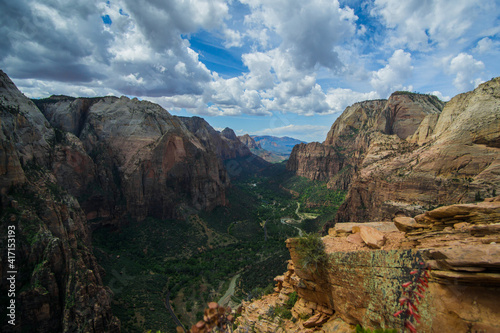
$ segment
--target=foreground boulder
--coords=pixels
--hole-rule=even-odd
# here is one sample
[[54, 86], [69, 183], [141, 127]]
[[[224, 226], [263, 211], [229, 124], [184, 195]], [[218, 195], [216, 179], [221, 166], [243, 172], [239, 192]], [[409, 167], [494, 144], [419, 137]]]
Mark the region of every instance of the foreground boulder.
[[[300, 297], [291, 311], [295, 321], [284, 321], [283, 327], [292, 332], [307, 332], [312, 328], [322, 332], [353, 331], [355, 324], [374, 329], [383, 328], [402, 330], [411, 327], [421, 332], [455, 332], [478, 331], [495, 332], [500, 330], [500, 309], [498, 305], [498, 291], [500, 287], [500, 219], [500, 202], [493, 200], [476, 204], [446, 206], [428, 212], [415, 219], [421, 223], [418, 228], [409, 228], [407, 232], [391, 229], [381, 232], [386, 240], [380, 249], [374, 249], [363, 242], [354, 242], [350, 239], [354, 232], [362, 229], [364, 223], [343, 225], [338, 223], [328, 236], [322, 237], [329, 263], [321, 269], [310, 271], [300, 266], [300, 258], [297, 251], [298, 239], [289, 239], [287, 243], [291, 256], [287, 272], [279, 278], [275, 294], [253, 303], [244, 303], [243, 315], [239, 321], [244, 327], [253, 325], [252, 319], [267, 304], [284, 304], [293, 291]], [[269, 325], [261, 332], [272, 332], [273, 325]]]

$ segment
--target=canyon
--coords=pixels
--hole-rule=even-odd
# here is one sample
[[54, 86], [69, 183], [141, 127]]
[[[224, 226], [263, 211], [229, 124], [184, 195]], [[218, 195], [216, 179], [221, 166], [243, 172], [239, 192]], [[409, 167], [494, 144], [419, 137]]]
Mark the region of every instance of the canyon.
[[[71, 332], [75, 331], [98, 332], [143, 331], [148, 323], [160, 328], [162, 317], [155, 322], [143, 316], [164, 310], [162, 294], [172, 295], [171, 303], [186, 322], [193, 323], [203, 305], [195, 300], [224, 295], [224, 280], [241, 299], [250, 298], [269, 283], [269, 273], [285, 267], [285, 252], [289, 252], [288, 271], [275, 278], [275, 293], [243, 304], [240, 332], [251, 327], [259, 332], [351, 332], [355, 326], [403, 329], [409, 320], [422, 331], [500, 330], [495, 297], [498, 293], [500, 200], [496, 193], [500, 188], [500, 78], [495, 78], [444, 103], [434, 96], [396, 91], [387, 100], [362, 101], [347, 108], [335, 122], [323, 143], [299, 143], [293, 148], [288, 162], [280, 162], [251, 136], [237, 137], [232, 128], [217, 131], [201, 117], [177, 117], [152, 102], [120, 97], [79, 98], [59, 95], [33, 101], [23, 95], [5, 73], [0, 72], [0, 201], [2, 226], [16, 226], [16, 249], [18, 324], [13, 329], [3, 318], [2, 331]], [[302, 264], [296, 227], [281, 223], [282, 219], [300, 221], [300, 228], [315, 234], [322, 229], [327, 264], [313, 272]], [[420, 309], [421, 323], [414, 323], [415, 315], [396, 316], [406, 281], [417, 287], [415, 276], [429, 279]], [[283, 307], [294, 292], [299, 298], [290, 310], [293, 320], [270, 315], [269, 309]], [[4, 250], [0, 264], [2, 279], [0, 305], [6, 307], [8, 259]], [[6, 250], [7, 234], [0, 235], [0, 246]]]
[[[287, 169], [311, 180], [328, 182], [328, 187], [347, 189], [347, 196], [334, 219], [323, 226], [327, 234], [320, 239], [313, 253], [302, 250], [307, 246], [303, 237], [287, 239], [287, 245], [291, 256], [286, 273], [276, 277], [274, 293], [253, 302], [244, 302], [242, 315], [238, 320], [240, 333], [250, 328], [260, 332], [352, 332], [361, 328], [417, 332], [495, 332], [500, 330], [500, 316], [497, 297], [500, 286], [499, 264], [500, 198], [497, 194], [500, 178], [500, 79], [496, 78], [481, 85], [473, 91], [455, 97], [445, 104], [433, 96], [396, 91], [388, 100], [366, 101], [349, 106], [333, 125], [325, 142], [296, 145], [287, 164]], [[311, 267], [303, 263], [323, 257], [322, 265]], [[290, 299], [297, 300], [290, 306]]]
[[413, 216], [441, 205], [472, 202], [477, 199], [492, 196], [500, 184], [500, 157], [499, 153], [500, 127], [500, 80], [496, 78], [481, 85], [473, 91], [456, 96], [445, 105], [434, 96], [402, 92], [396, 92], [387, 100], [359, 102], [347, 108], [335, 122], [323, 143], [302, 144], [295, 146], [287, 165], [288, 169], [299, 175], [310, 179], [327, 181], [330, 188], [342, 188], [348, 190], [347, 197], [336, 218], [337, 222], [357, 222], [390, 220], [397, 215]]
[[[120, 332], [120, 322], [111, 312], [110, 304], [113, 292], [102, 282], [106, 273], [97, 262], [92, 248], [92, 231], [104, 227], [110, 227], [117, 230], [128, 221], [144, 221], [147, 217], [161, 219], [181, 219], [194, 211], [209, 211], [228, 205], [226, 193], [230, 185], [230, 177], [234, 177], [250, 168], [260, 169], [269, 164], [256, 156], [239, 140], [230, 128], [219, 133], [201, 118], [174, 117], [158, 105], [125, 97], [80, 98], [57, 96], [33, 101], [25, 97], [4, 72], [0, 72], [1, 143], [0, 169], [1, 217], [3, 226], [11, 225], [16, 228], [16, 266], [19, 272], [17, 284], [18, 323], [14, 328], [2, 320], [2, 332], [26, 330], [35, 327], [38, 332], [72, 331]], [[2, 277], [7, 276], [7, 252], [2, 252]], [[1, 242], [2, 248], [7, 249], [7, 234], [2, 234]], [[2, 295], [7, 295], [7, 283], [2, 279]], [[9, 301], [3, 296], [2, 305]]]

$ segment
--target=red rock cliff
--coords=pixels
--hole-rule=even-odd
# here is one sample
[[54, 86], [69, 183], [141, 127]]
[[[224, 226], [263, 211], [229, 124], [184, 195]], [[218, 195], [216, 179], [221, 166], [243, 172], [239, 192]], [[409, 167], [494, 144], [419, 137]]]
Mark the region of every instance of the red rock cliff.
[[361, 102], [347, 108], [333, 125], [324, 143], [315, 143], [295, 146], [287, 167], [301, 176], [328, 181], [329, 187], [348, 189], [348, 194], [337, 215], [337, 221], [371, 221], [390, 220], [397, 214], [414, 215], [439, 205], [463, 202], [472, 202], [478, 198], [490, 196], [500, 188], [498, 173], [500, 153], [498, 144], [500, 131], [499, 100], [500, 79], [496, 78], [481, 85], [474, 91], [454, 97], [443, 109], [443, 103], [433, 96], [404, 93], [395, 93], [388, 100]]
[[[500, 196], [477, 204], [460, 204], [442, 207], [411, 218], [398, 217], [392, 222], [356, 223], [338, 223], [322, 240], [325, 246], [326, 263], [315, 271], [302, 267], [297, 249], [300, 245], [298, 239], [288, 239], [287, 244], [291, 257], [286, 274], [274, 278], [277, 283], [275, 293], [252, 303], [244, 302], [238, 332], [244, 332], [252, 327], [258, 332], [309, 332], [313, 330], [327, 332], [353, 332], [356, 324], [373, 329], [394, 329], [407, 332], [408, 322], [420, 332], [496, 332], [500, 330], [500, 309], [498, 305], [500, 237]], [[299, 299], [291, 310], [294, 320], [275, 319], [270, 308], [284, 307], [292, 292], [296, 292]]]
[[[239, 153], [231, 147], [218, 151], [208, 144], [203, 139], [202, 132], [214, 132], [219, 141], [226, 141], [202, 119], [189, 121], [171, 115], [158, 105], [135, 99], [108, 97], [88, 99], [57, 96], [36, 102], [54, 127], [78, 135], [74, 141], [82, 141], [71, 145], [81, 146], [78, 155], [68, 156], [66, 152], [61, 152], [54, 161], [56, 170], [66, 170], [55, 175], [65, 188], [79, 199], [89, 219], [95, 221], [117, 221], [126, 212], [140, 220], [150, 215], [161, 219], [180, 217], [183, 205], [197, 209], [210, 210], [217, 206], [226, 204], [225, 192], [229, 179], [223, 164], [223, 159]], [[71, 163], [78, 159], [78, 167]], [[81, 181], [74, 183], [75, 178]]]
[[[89, 231], [84, 214], [75, 198], [62, 189], [53, 173], [52, 160], [62, 160], [64, 155], [85, 173], [85, 163], [76, 163], [82, 152], [79, 148], [61, 145], [59, 133], [53, 130], [35, 105], [19, 92], [7, 75], [0, 71], [0, 144], [1, 148], [0, 169], [0, 219], [3, 231], [0, 236], [0, 247], [7, 250], [7, 227], [13, 227], [15, 231], [15, 261], [9, 261], [7, 251], [2, 251], [0, 265], [2, 295], [6, 295], [11, 286], [6, 279], [8, 271], [18, 271], [15, 275], [16, 326], [6, 324], [7, 316], [2, 317], [2, 332], [72, 332], [84, 330], [90, 332], [120, 332], [120, 322], [111, 314], [110, 303], [111, 291], [102, 285], [103, 272], [93, 255]], [[2, 307], [7, 307], [3, 296]]]

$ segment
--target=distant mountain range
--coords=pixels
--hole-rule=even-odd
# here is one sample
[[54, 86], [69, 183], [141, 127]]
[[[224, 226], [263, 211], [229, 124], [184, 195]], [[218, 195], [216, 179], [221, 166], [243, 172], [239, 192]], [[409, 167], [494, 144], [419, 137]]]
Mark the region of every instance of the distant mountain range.
[[289, 158], [294, 146], [301, 143], [307, 143], [297, 139], [287, 137], [261, 136], [244, 134], [238, 138], [255, 154], [267, 161], [274, 163], [283, 161]]

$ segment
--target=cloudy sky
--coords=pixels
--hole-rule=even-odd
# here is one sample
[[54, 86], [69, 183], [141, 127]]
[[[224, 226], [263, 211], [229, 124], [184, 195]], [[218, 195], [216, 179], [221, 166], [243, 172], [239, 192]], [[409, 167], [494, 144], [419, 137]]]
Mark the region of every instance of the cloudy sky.
[[0, 66], [27, 96], [37, 98], [58, 94], [77, 96], [125, 95], [157, 102], [174, 115], [200, 115], [216, 128], [231, 127], [239, 134], [290, 136], [307, 141], [323, 141], [329, 128], [344, 108], [357, 101], [388, 97], [395, 89], [434, 94], [446, 100], [500, 74], [500, 3], [496, 0], [343, 0], [116, 0], [104, 1], [82, 0], [0, 0]]

